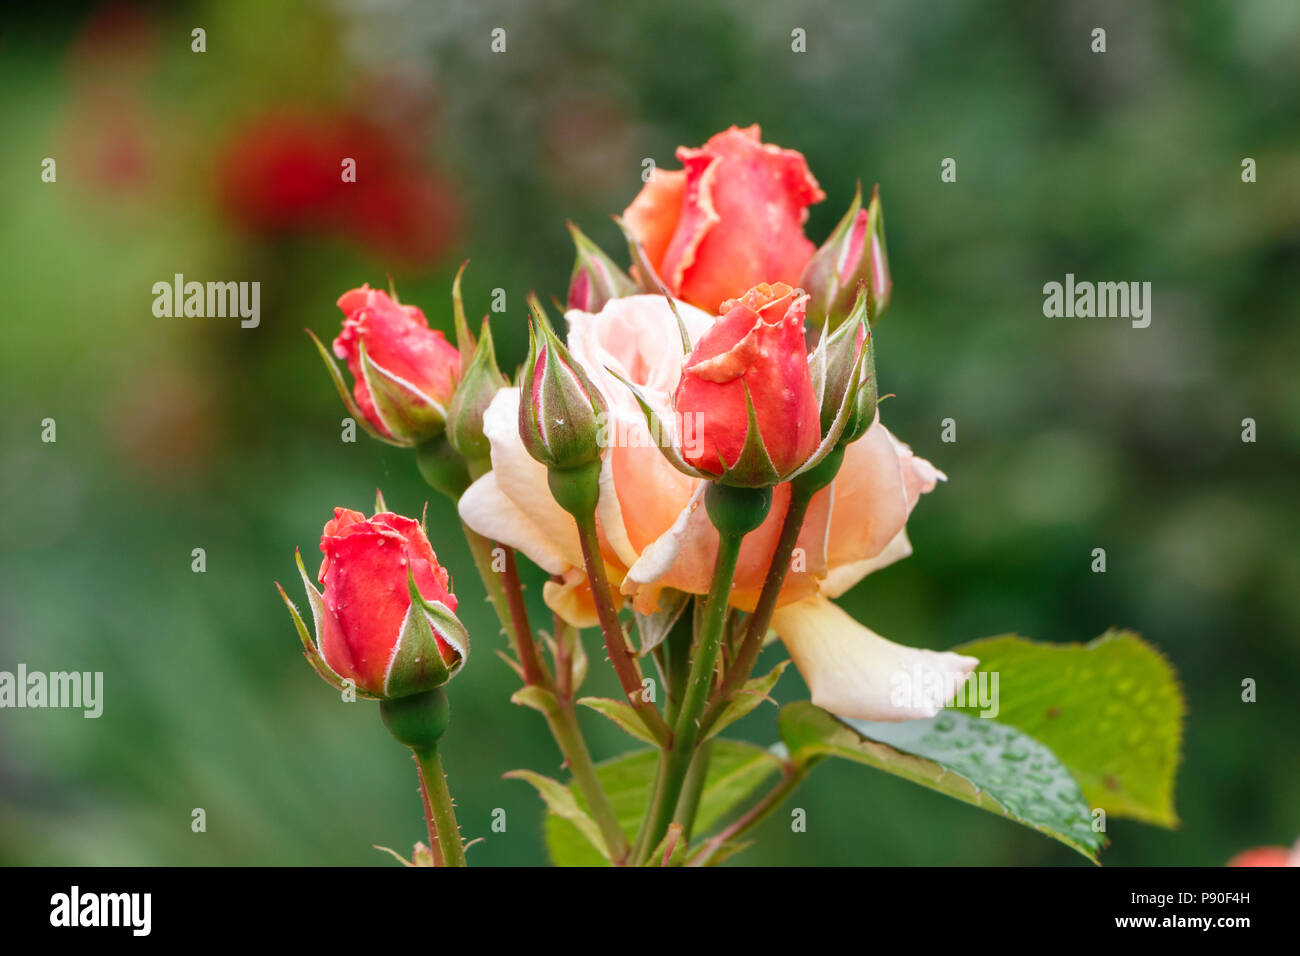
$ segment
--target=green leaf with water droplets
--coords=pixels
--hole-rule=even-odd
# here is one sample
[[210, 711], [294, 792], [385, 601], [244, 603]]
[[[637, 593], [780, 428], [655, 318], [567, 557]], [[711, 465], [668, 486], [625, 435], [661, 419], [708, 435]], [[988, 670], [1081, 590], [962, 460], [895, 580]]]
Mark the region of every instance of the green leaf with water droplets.
[[883, 723], [839, 719], [806, 701], [789, 704], [780, 712], [780, 731], [796, 763], [809, 765], [826, 756], [836, 756], [873, 766], [1040, 831], [1097, 863], [1097, 853], [1107, 842], [1104, 834], [1093, 829], [1093, 817], [1079, 786], [1062, 763], [1045, 745], [1012, 727], [958, 712], [946, 712], [933, 719]]
[[[771, 753], [755, 745], [731, 740], [715, 740], [707, 776], [696, 819], [695, 832], [701, 835], [734, 810], [765, 781], [781, 770], [782, 762]], [[626, 754], [597, 765], [597, 774], [608, 796], [614, 813], [630, 840], [634, 840], [652, 790], [658, 758], [658, 750], [644, 750]], [[609, 863], [571, 821], [549, 811], [545, 823], [545, 839], [552, 861], [559, 866], [601, 866]], [[586, 812], [581, 795], [574, 792], [574, 801]]]
[[[1175, 672], [1159, 651], [1133, 632], [1112, 630], [1088, 644], [1045, 644], [1007, 635], [979, 640], [954, 649], [978, 658], [981, 664], [966, 686], [989, 693], [997, 674], [997, 713], [990, 716], [1043, 742], [1057, 754], [1078, 781], [1090, 805], [1104, 809], [1107, 814], [1167, 827], [1179, 825], [1173, 801], [1174, 780], [1179, 761], [1185, 704]], [[978, 712], [977, 702], [968, 696], [966, 713]]]

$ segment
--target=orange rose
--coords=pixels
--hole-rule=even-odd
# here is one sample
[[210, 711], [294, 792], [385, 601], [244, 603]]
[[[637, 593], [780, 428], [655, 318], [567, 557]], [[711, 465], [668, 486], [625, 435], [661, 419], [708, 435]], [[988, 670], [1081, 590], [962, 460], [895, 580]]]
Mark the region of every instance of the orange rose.
[[[973, 658], [902, 647], [873, 634], [829, 602], [871, 571], [911, 554], [904, 523], [922, 493], [929, 492], [943, 475], [893, 437], [877, 420], [859, 440], [848, 446], [838, 479], [814, 497], [797, 543], [805, 560], [786, 578], [773, 624], [811, 689], [814, 702], [842, 716], [882, 721], [932, 716], [936, 708], [924, 702], [900, 703], [891, 699], [890, 684], [895, 675], [933, 672], [964, 677], [977, 663]], [[597, 521], [602, 553], [613, 585], [643, 614], [656, 611], [665, 588], [699, 595], [708, 591], [719, 538], [703, 507], [704, 482], [681, 473], [669, 463], [655, 442], [678, 439], [688, 453], [692, 435], [653, 436], [632, 395], [610, 368], [637, 385], [668, 427], [672, 427], [671, 398], [680, 381], [683, 355], [675, 319], [663, 296], [639, 295], [609, 301], [598, 315], [575, 310], [568, 313], [568, 348], [607, 404]], [[519, 389], [500, 391], [483, 418], [494, 467], [460, 498], [460, 515], [476, 532], [517, 548], [560, 580], [547, 583], [543, 593], [548, 605], [577, 627], [597, 623], [573, 519], [550, 497], [545, 468], [525, 452], [518, 430]], [[744, 539], [730, 602], [745, 611], [754, 607], [774, 551], [789, 499], [789, 484], [776, 485], [768, 520]], [[711, 316], [682, 302], [677, 307], [692, 342], [698, 342], [715, 323]]]
[[734, 126], [714, 136], [701, 148], [678, 147], [677, 156], [684, 168], [678, 171], [655, 170], [644, 188], [623, 214], [623, 221], [668, 289], [676, 296], [711, 313], [720, 311], [720, 304], [761, 283], [796, 285], [815, 248], [802, 232], [808, 206], [826, 198], [801, 153], [762, 143], [758, 125], [742, 129]]

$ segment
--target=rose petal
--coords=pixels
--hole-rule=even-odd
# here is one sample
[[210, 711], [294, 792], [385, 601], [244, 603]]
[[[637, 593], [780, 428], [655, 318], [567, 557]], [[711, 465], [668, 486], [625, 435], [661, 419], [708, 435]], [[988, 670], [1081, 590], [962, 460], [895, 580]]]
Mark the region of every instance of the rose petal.
[[[812, 703], [842, 717], [876, 721], [895, 721], [932, 717], [950, 701], [979, 662], [976, 658], [954, 653], [911, 648], [890, 642], [862, 625], [822, 595], [777, 610], [772, 623], [812, 692]], [[946, 688], [941, 703], [925, 691], [936, 683]]]

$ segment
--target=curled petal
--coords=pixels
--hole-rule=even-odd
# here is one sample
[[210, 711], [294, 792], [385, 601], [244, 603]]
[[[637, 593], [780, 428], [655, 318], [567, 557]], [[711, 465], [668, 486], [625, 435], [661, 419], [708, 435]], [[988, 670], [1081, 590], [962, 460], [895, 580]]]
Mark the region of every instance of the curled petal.
[[571, 567], [563, 576], [562, 581], [547, 581], [543, 586], [543, 598], [548, 607], [569, 624], [578, 628], [587, 628], [599, 626], [599, 618], [590, 584], [583, 570]]
[[978, 659], [954, 653], [911, 648], [890, 642], [859, 623], [822, 595], [777, 610], [772, 623], [811, 690], [813, 704], [842, 717], [875, 721], [896, 721], [931, 717], [949, 703], [977, 665]]

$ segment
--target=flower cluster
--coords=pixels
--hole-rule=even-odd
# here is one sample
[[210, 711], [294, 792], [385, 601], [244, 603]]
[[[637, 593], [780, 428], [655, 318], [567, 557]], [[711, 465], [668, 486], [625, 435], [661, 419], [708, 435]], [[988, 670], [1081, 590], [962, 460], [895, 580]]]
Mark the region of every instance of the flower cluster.
[[[911, 554], [906, 527], [913, 508], [946, 477], [887, 430], [878, 413], [875, 328], [890, 303], [891, 286], [878, 191], [864, 205], [860, 191], [831, 235], [818, 247], [803, 232], [809, 206], [826, 198], [801, 153], [762, 142], [758, 127], [732, 128], [678, 154], [682, 170], [656, 170], [618, 220], [628, 242], [627, 271], [571, 224], [576, 253], [561, 329], [530, 296], [527, 362], [511, 379], [500, 371], [487, 318], [476, 337], [466, 321], [458, 274], [451, 293], [455, 345], [416, 308], [365, 284], [339, 297], [344, 322], [331, 350], [315, 342], [342, 399], [357, 421], [378, 440], [415, 450], [420, 473], [453, 501], [524, 686], [514, 699], [543, 713], [570, 770], [582, 810], [562, 784], [528, 771], [515, 771], [614, 864], [714, 863], [761, 814], [756, 809], [701, 846], [688, 845], [714, 734], [764, 701], [786, 664], [754, 677], [756, 659], [774, 633], [811, 690], [811, 701], [783, 709], [781, 723], [811, 722], [822, 738], [934, 717], [955, 700], [980, 661], [970, 654], [919, 649], [891, 642], [852, 618], [833, 602], [867, 575]], [[373, 517], [340, 507], [324, 528], [319, 592], [302, 571], [315, 626], [313, 636], [290, 603], [307, 659], [331, 685], [379, 701], [387, 727], [416, 754], [430, 840], [417, 846], [416, 863], [463, 865], [464, 849], [436, 749], [449, 720], [444, 686], [463, 667], [470, 645], [449, 580], [419, 522], [390, 511], [380, 496]], [[614, 810], [574, 717], [576, 703], [591, 707], [660, 753], [639, 828], [629, 831]], [[581, 633], [598, 627], [623, 699], [577, 697], [588, 664]], [[1052, 798], [1070, 805], [1041, 826], [1087, 854], [1100, 846], [1076, 787]], [[541, 595], [556, 621], [551, 633], [533, 633], [515, 556], [523, 555], [549, 575]], [[1019, 747], [994, 769], [1039, 747], [1031, 767], [1045, 781], [1055, 759], [1037, 740], [977, 726], [986, 746]], [[923, 759], [859, 737], [868, 762]], [[786, 762], [783, 781], [794, 783], [823, 752], [815, 748]], [[656, 663], [665, 693], [657, 700], [643, 668]], [[787, 745], [809, 748], [797, 726]]]

